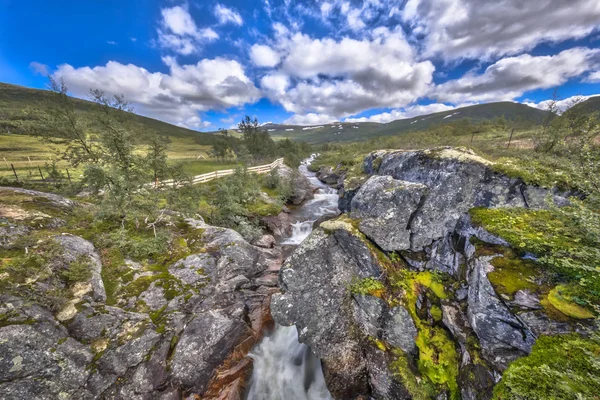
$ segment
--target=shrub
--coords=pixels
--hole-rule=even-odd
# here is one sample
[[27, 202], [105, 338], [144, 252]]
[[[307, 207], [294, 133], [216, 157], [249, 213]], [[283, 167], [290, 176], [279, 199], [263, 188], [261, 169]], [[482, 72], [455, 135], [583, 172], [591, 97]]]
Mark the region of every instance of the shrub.
[[61, 272], [61, 276], [68, 284], [72, 284], [78, 282], [84, 282], [90, 279], [92, 274], [91, 269], [91, 265], [90, 260], [88, 255], [82, 253], [75, 261], [71, 262], [67, 268]]

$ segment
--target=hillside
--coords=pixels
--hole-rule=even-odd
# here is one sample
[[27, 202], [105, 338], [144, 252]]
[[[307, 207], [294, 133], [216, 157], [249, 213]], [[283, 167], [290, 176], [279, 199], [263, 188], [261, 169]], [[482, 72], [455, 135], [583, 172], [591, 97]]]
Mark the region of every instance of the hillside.
[[542, 122], [547, 112], [518, 103], [508, 102], [498, 102], [458, 108], [454, 110], [436, 113], [394, 121], [384, 124], [370, 122], [362, 123], [335, 123], [316, 126], [305, 126], [268, 124], [263, 127], [275, 138], [287, 138], [295, 140], [300, 140], [315, 144], [330, 142], [349, 142], [424, 130], [435, 126], [453, 122], [468, 120], [475, 122], [491, 120], [502, 117], [509, 121], [520, 124], [538, 124]]
[[574, 109], [576, 109], [585, 113], [587, 113], [600, 112], [600, 96], [596, 96], [588, 99], [575, 106]]
[[[39, 111], [43, 110], [43, 103], [51, 94], [47, 90], [34, 89], [0, 82], [0, 133], [29, 134], [41, 122]], [[208, 134], [173, 125], [154, 119], [134, 114], [133, 119], [138, 126], [140, 132], [144, 135], [155, 133], [162, 136], [185, 138], [194, 138], [197, 144], [209, 145], [213, 143], [213, 136]], [[86, 100], [75, 99], [76, 109], [84, 115], [88, 115], [98, 106], [94, 103]]]

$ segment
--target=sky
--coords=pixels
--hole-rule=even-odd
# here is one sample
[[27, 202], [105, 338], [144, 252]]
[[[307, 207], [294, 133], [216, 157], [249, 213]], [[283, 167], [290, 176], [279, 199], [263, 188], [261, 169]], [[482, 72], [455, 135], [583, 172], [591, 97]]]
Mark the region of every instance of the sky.
[[100, 88], [109, 94], [123, 94], [133, 105], [136, 113], [202, 131], [233, 127], [246, 115], [255, 116], [262, 122], [316, 125], [334, 121], [363, 122], [384, 122], [479, 103], [511, 100], [542, 109], [556, 91], [564, 107], [573, 96], [600, 95], [600, 0], [244, 0], [162, 1], [140, 0], [0, 0], [0, 82], [45, 89], [48, 75], [65, 81], [72, 95], [86, 99], [90, 89]]

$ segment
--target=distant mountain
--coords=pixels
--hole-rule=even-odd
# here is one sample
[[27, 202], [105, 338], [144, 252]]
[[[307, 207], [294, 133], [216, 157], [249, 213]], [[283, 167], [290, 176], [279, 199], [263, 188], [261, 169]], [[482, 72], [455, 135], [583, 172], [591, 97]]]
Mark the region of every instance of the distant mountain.
[[600, 114], [600, 96], [596, 96], [588, 99], [582, 102], [574, 107], [577, 111], [579, 111], [587, 113], [599, 112]]
[[[39, 112], [44, 108], [44, 101], [52, 94], [46, 90], [34, 89], [0, 82], [0, 133], [13, 133], [30, 134], [32, 129], [38, 124], [42, 123]], [[133, 120], [137, 124], [142, 136], [154, 133], [164, 136], [177, 137], [192, 137], [200, 144], [213, 144], [214, 136], [209, 134], [188, 129], [139, 115], [133, 113]], [[92, 102], [75, 98], [76, 110], [84, 116], [88, 115], [99, 106]]]
[[267, 124], [262, 127], [275, 138], [289, 138], [295, 140], [301, 140], [315, 144], [329, 142], [346, 142], [363, 140], [381, 136], [397, 135], [407, 132], [425, 130], [431, 127], [457, 121], [468, 119], [474, 122], [478, 122], [503, 117], [507, 120], [522, 123], [540, 124], [546, 116], [547, 112], [518, 103], [508, 102], [498, 102], [458, 108], [454, 110], [429, 114], [411, 118], [398, 120], [383, 124], [370, 122], [356, 123], [339, 122], [312, 126], [305, 126], [274, 124]]

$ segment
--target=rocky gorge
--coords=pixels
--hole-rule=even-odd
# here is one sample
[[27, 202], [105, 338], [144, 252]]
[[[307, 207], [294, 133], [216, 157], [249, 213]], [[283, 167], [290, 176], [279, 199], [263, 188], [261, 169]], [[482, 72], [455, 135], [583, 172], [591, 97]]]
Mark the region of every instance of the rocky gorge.
[[[85, 231], [69, 229], [69, 216], [87, 206], [55, 195], [15, 188], [0, 188], [0, 194], [14, 205], [0, 205], [0, 246], [9, 257], [17, 246], [36, 256], [27, 259], [28, 277], [13, 269], [2, 270], [0, 286], [0, 397], [8, 399], [38, 398], [43, 399], [329, 399], [456, 399], [523, 398], [498, 389], [511, 365], [553, 345], [553, 338], [566, 338], [559, 351], [574, 337], [590, 341], [570, 347], [574, 354], [600, 354], [594, 338], [597, 325], [594, 312], [569, 300], [551, 274], [537, 264], [540, 254], [528, 254], [506, 238], [490, 231], [485, 223], [487, 210], [541, 210], [568, 205], [571, 193], [527, 184], [521, 179], [496, 172], [492, 163], [465, 149], [440, 148], [417, 151], [376, 151], [365, 158], [357, 177], [333, 168], [324, 168], [314, 176], [303, 165], [301, 176], [285, 166], [277, 173], [292, 182], [290, 204], [278, 215], [262, 218], [269, 233], [250, 243], [234, 230], [207, 225], [201, 217], [183, 218], [175, 214], [165, 217], [177, 234], [176, 247], [150, 264], [131, 259], [114, 261], [115, 256], [91, 244]], [[562, 383], [569, 390], [587, 385], [592, 392], [600, 371], [586, 365], [586, 370]], [[90, 272], [74, 276], [83, 263]], [[27, 241], [27, 235], [38, 232], [35, 243]], [[120, 266], [115, 273], [108, 271], [115, 263]]]
[[[556, 398], [582, 398], [598, 389], [597, 368], [593, 366], [598, 354], [597, 324], [594, 313], [582, 308], [566, 295], [551, 273], [536, 264], [538, 255], [519, 250], [527, 243], [515, 244], [486, 230], [484, 216], [491, 210], [541, 210], [568, 205], [570, 193], [526, 184], [522, 179], [498, 173], [490, 162], [465, 149], [437, 148], [420, 151], [380, 151], [372, 153], [364, 160], [361, 174], [351, 177], [328, 166], [316, 172], [320, 179], [341, 189], [340, 209], [346, 213], [336, 219], [321, 223], [284, 264], [279, 276], [281, 291], [272, 298], [271, 311], [276, 322], [297, 327], [300, 341], [309, 345], [321, 360], [328, 388], [335, 399], [366, 399], [455, 398], [472, 399], [507, 398], [547, 398], [547, 393], [555, 393]], [[588, 363], [578, 370], [583, 375], [563, 380], [560, 388], [546, 364], [546, 375], [535, 375], [536, 367], [524, 374], [545, 377], [532, 384], [541, 386], [539, 397], [519, 394], [530, 376], [502, 377], [511, 364], [531, 354], [534, 360], [551, 356], [562, 357], [562, 349], [580, 338], [587, 338]], [[556, 363], [559, 369], [571, 367], [564, 359]]]

